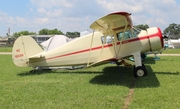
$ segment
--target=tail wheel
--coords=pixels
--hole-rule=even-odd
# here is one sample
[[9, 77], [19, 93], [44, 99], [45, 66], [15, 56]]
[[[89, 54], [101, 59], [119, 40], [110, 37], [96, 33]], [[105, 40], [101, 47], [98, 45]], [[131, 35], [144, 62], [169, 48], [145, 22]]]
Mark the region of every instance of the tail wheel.
[[140, 77], [147, 76], [147, 71], [145, 67], [146, 66], [139, 66], [135, 68], [134, 69], [134, 76], [136, 77]]

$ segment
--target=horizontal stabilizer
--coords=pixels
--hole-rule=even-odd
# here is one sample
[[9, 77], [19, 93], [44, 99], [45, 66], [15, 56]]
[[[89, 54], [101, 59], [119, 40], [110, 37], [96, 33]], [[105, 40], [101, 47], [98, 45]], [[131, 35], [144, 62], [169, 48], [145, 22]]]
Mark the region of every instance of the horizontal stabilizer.
[[36, 54], [29, 57], [29, 59], [34, 59], [43, 58], [44, 57], [43, 53], [39, 53], [41, 54]]

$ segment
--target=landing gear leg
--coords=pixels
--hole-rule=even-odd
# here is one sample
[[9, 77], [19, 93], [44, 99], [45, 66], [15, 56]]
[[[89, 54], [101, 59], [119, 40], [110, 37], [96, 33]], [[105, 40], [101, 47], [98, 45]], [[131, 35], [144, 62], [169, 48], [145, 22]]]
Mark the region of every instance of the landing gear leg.
[[157, 54], [153, 54], [155, 55], [154, 60], [160, 60], [160, 57], [157, 56]]
[[134, 71], [134, 77], [140, 77], [147, 76], [147, 71], [144, 65], [145, 64], [142, 64], [141, 60], [141, 56], [140, 52], [135, 53], [133, 54], [135, 62]]
[[29, 72], [34, 73], [38, 70], [41, 70], [41, 67], [34, 67], [34, 69]]

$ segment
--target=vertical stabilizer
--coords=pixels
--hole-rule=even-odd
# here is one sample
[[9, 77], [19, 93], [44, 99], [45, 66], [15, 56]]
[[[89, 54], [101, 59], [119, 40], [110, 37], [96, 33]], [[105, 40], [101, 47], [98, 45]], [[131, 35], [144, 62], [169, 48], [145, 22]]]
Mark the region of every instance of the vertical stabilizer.
[[18, 66], [22, 67], [27, 66], [28, 66], [28, 63], [29, 59], [27, 59], [33, 55], [43, 52], [42, 48], [40, 47], [32, 37], [28, 36], [21, 36], [17, 39], [16, 40], [13, 46], [12, 53], [12, 59], [15, 65]]

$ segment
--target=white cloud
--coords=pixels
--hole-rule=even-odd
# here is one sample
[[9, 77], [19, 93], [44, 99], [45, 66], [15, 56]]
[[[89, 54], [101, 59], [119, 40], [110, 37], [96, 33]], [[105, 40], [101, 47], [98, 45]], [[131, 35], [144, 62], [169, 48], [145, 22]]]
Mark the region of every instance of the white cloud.
[[136, 0], [125, 0], [127, 1], [121, 0], [113, 0], [109, 1], [105, 0], [98, 1], [100, 0], [96, 0], [97, 2], [98, 3], [104, 7], [104, 10], [105, 8], [108, 12], [112, 12], [125, 11], [131, 13], [141, 13], [143, 10], [143, 4], [142, 6], [140, 1], [137, 2]]
[[16, 22], [19, 24], [23, 24], [28, 23], [26, 21], [27, 19], [19, 17], [16, 17]]
[[[14, 24], [16, 24], [15, 18], [11, 16], [8, 15], [8, 14], [1, 12], [0, 13], [1, 18], [0, 16], [0, 22], [3, 23], [3, 27], [5, 25], [6, 26]], [[1, 24], [1, 26], [2, 26], [2, 25]]]
[[38, 12], [43, 14], [47, 12], [46, 11], [44, 8], [38, 8], [37, 11]]
[[34, 6], [47, 8], [60, 7], [61, 6], [69, 8], [73, 6], [72, 3], [77, 1], [73, 0], [72, 0], [68, 2], [67, 0], [45, 0], [47, 1], [41, 0], [31, 0], [31, 2]]
[[49, 23], [49, 18], [35, 18], [34, 20], [33, 18], [33, 23], [37, 25], [44, 25]]
[[62, 13], [62, 10], [61, 9], [47, 10], [44, 8], [38, 8], [37, 11], [41, 16], [50, 17], [60, 17]]

